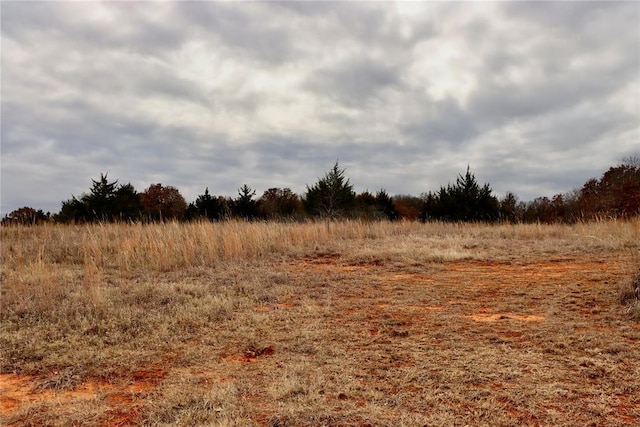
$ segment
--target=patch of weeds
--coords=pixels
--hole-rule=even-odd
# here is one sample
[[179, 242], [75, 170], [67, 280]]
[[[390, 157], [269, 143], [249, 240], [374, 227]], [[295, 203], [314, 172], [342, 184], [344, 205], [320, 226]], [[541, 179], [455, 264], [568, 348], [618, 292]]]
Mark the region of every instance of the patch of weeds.
[[45, 379], [37, 382], [34, 388], [37, 390], [53, 389], [60, 390], [72, 390], [82, 383], [82, 376], [74, 371], [73, 368], [67, 368], [60, 371], [55, 371], [52, 375]]
[[631, 319], [636, 321], [640, 320], [640, 268], [628, 284], [625, 283], [621, 289], [619, 295], [619, 302], [627, 307], [624, 309]]

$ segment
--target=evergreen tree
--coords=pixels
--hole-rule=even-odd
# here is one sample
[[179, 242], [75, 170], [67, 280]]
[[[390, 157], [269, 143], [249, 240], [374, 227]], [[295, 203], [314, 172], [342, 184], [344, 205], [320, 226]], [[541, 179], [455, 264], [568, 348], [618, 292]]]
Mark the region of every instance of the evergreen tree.
[[93, 222], [134, 221], [139, 219], [142, 209], [139, 196], [135, 189], [130, 183], [123, 185], [118, 185], [118, 181], [109, 182], [107, 174], [101, 174], [99, 180], [92, 180], [92, 186], [88, 193], [84, 193], [78, 198], [74, 197], [62, 203], [61, 211], [53, 217], [60, 222]]
[[500, 219], [507, 222], [512, 223], [518, 222], [518, 199], [516, 195], [512, 192], [508, 192], [499, 202], [499, 211]]
[[115, 221], [122, 221], [131, 222], [139, 220], [141, 217], [143, 209], [139, 195], [132, 184], [128, 183], [119, 186], [115, 193], [115, 197], [113, 203], [113, 210], [111, 213], [111, 219]]
[[341, 217], [347, 217], [353, 214], [353, 211], [356, 205], [356, 195], [351, 184], [344, 174], [345, 170], [340, 168], [337, 161], [333, 168], [328, 172], [311, 187], [307, 186], [307, 191], [303, 201], [305, 209], [310, 215], [324, 218], [335, 219]]
[[398, 214], [392, 199], [386, 192], [383, 188], [376, 193], [375, 199], [376, 207], [380, 213], [384, 215], [388, 220], [394, 221], [398, 219]]
[[89, 212], [85, 203], [74, 196], [72, 198], [62, 202], [60, 212], [54, 215], [54, 219], [56, 222], [67, 223], [82, 223], [91, 221], [93, 216]]
[[92, 221], [112, 221], [115, 213], [115, 201], [117, 185], [117, 180], [109, 183], [107, 174], [101, 174], [99, 180], [92, 180], [92, 187], [89, 193], [81, 197], [81, 201], [84, 203]]
[[188, 219], [205, 218], [211, 221], [217, 221], [225, 219], [228, 215], [228, 207], [224, 198], [211, 196], [207, 187], [205, 190], [204, 194], [198, 196], [195, 203], [189, 205], [188, 212], [189, 210]]
[[482, 221], [496, 221], [499, 216], [499, 206], [497, 198], [493, 196], [489, 184], [480, 187], [468, 166], [465, 176], [459, 175], [454, 186], [450, 184], [440, 189], [436, 194], [429, 193], [426, 198], [423, 212], [421, 216], [424, 219], [436, 219], [448, 221], [461, 221], [465, 222]]
[[251, 220], [258, 218], [260, 214], [259, 209], [258, 201], [254, 199], [256, 192], [245, 183], [238, 191], [238, 197], [231, 202], [231, 208], [234, 215], [240, 218]]

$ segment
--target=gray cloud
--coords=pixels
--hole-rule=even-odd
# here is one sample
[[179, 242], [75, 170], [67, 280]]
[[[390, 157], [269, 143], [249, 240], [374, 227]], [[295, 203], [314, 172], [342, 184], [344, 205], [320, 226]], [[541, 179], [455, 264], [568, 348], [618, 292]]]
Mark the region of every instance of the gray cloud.
[[305, 86], [314, 92], [318, 96], [322, 96], [349, 107], [359, 107], [373, 99], [382, 100], [379, 96], [380, 92], [387, 88], [398, 86], [399, 82], [399, 70], [388, 65], [389, 64], [364, 57], [366, 58], [350, 58], [329, 68], [318, 69], [308, 77]]
[[623, 157], [639, 153], [640, 124], [640, 10], [634, 2], [383, 3], [377, 2], [141, 2], [131, 3], [5, 2], [2, 6], [1, 213], [26, 205], [57, 212], [61, 201], [84, 192], [102, 171], [141, 190], [156, 182], [178, 187], [189, 201], [209, 187], [212, 193], [232, 196], [244, 182], [260, 192], [272, 186], [289, 187], [300, 194], [338, 160], [358, 191], [386, 188], [390, 193], [419, 194], [454, 180], [469, 164], [481, 182], [489, 181], [498, 194], [511, 190], [524, 199], [568, 191], [603, 172]]

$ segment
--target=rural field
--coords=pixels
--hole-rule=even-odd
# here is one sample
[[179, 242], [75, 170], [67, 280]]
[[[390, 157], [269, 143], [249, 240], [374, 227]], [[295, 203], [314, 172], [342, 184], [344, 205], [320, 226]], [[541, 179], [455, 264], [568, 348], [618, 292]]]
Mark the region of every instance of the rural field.
[[370, 222], [248, 223], [240, 222], [1, 227], [0, 426], [86, 425], [105, 426], [145, 425], [282, 426], [520, 426], [607, 426], [640, 425], [640, 303], [631, 291], [640, 280], [640, 219], [565, 225], [476, 225]]

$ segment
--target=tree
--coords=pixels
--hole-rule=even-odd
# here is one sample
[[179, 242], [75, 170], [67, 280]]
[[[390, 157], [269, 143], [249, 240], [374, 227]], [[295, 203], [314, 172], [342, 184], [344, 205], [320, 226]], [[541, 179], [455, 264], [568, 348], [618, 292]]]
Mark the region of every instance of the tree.
[[321, 178], [311, 187], [307, 186], [307, 190], [303, 202], [306, 211], [313, 216], [333, 219], [350, 216], [353, 212], [356, 205], [356, 195], [348, 179], [345, 178], [345, 169], [340, 169], [337, 161], [333, 168]]
[[636, 167], [631, 164], [622, 164], [618, 166], [610, 168], [601, 178], [599, 182], [599, 194], [605, 205], [606, 213], [611, 216], [620, 217], [627, 217], [640, 214], [640, 168]]
[[218, 221], [227, 217], [229, 213], [229, 208], [224, 197], [215, 197], [210, 195], [207, 187], [204, 194], [198, 196], [195, 202], [189, 205], [188, 210], [188, 219], [206, 218], [211, 221]]
[[385, 190], [381, 189], [374, 195], [368, 191], [358, 194], [356, 197], [360, 217], [365, 219], [376, 220], [385, 219], [392, 220], [396, 220], [398, 217], [393, 201], [388, 195]]
[[302, 210], [302, 205], [298, 196], [289, 188], [270, 188], [264, 192], [258, 201], [259, 205], [259, 211], [261, 215], [268, 219], [274, 219], [293, 218], [299, 215]]
[[368, 191], [365, 191], [361, 193], [356, 195], [357, 209], [357, 216], [362, 219], [371, 220], [379, 218], [379, 214], [376, 208], [375, 194], [374, 195]]
[[119, 186], [115, 192], [115, 196], [112, 203], [111, 220], [116, 221], [124, 221], [131, 222], [139, 220], [142, 214], [143, 208], [140, 196], [130, 182]]
[[499, 211], [500, 219], [507, 222], [511, 223], [515, 223], [519, 221], [518, 214], [518, 198], [515, 194], [511, 192], [507, 192], [505, 196], [499, 202]]
[[634, 158], [630, 158], [623, 163], [606, 171], [599, 180], [594, 178], [587, 181], [580, 190], [576, 203], [582, 218], [592, 218], [602, 216], [625, 217], [640, 215], [640, 167], [636, 167]]
[[100, 221], [104, 222], [123, 221], [134, 221], [139, 219], [142, 209], [139, 196], [135, 189], [130, 183], [118, 186], [117, 181], [109, 182], [107, 174], [101, 174], [99, 180], [92, 180], [92, 186], [88, 193], [84, 193], [78, 198], [74, 197], [62, 203], [61, 211], [53, 217], [58, 222], [91, 222]]
[[376, 193], [375, 200], [377, 210], [389, 220], [394, 221], [399, 218], [398, 212], [396, 210], [395, 205], [392, 199], [386, 192], [384, 189], [381, 189]]
[[441, 187], [437, 194], [427, 193], [424, 210], [422, 214], [423, 220], [436, 219], [448, 221], [461, 221], [465, 222], [482, 221], [492, 222], [497, 220], [499, 216], [499, 204], [497, 198], [493, 196], [489, 183], [481, 187], [477, 182], [469, 167], [464, 175], [459, 175], [454, 186], [450, 184], [446, 187]]
[[409, 195], [396, 195], [392, 197], [394, 207], [400, 219], [409, 220], [413, 221], [419, 219], [424, 207], [424, 194], [422, 198]]
[[140, 194], [140, 198], [143, 209], [144, 216], [149, 220], [162, 221], [176, 219], [182, 219], [186, 211], [187, 207], [186, 201], [177, 188], [170, 186], [163, 186], [159, 183], [152, 185], [142, 193]]
[[258, 201], [254, 199], [256, 192], [245, 183], [238, 191], [238, 197], [231, 201], [231, 209], [234, 215], [240, 218], [251, 220], [255, 219], [259, 217]]
[[42, 210], [36, 210], [33, 208], [24, 206], [11, 212], [7, 216], [2, 219], [2, 225], [8, 225], [12, 224], [21, 225], [34, 225], [42, 223], [50, 220], [50, 213], [45, 214]]
[[640, 154], [634, 154], [636, 155], [631, 155], [623, 157], [621, 162], [620, 165], [625, 166], [631, 167], [636, 169], [640, 169]]
[[89, 212], [86, 204], [74, 196], [72, 198], [61, 203], [61, 208], [60, 212], [54, 215], [54, 219], [56, 222], [67, 223], [82, 223], [91, 221], [93, 216]]
[[112, 221], [115, 213], [115, 203], [117, 184], [117, 180], [109, 183], [107, 174], [101, 174], [99, 180], [92, 180], [92, 187], [89, 193], [82, 196], [81, 201], [85, 204], [92, 221]]

